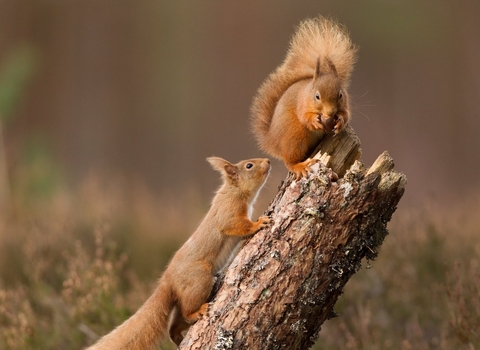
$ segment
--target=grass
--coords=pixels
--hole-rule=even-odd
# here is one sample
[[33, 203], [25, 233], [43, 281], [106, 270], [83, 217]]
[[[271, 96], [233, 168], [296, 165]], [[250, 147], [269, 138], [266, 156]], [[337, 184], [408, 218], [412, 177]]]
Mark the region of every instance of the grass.
[[[75, 190], [62, 186], [51, 186], [51, 180], [46, 191], [35, 188], [43, 183], [30, 178], [35, 172], [19, 171], [14, 178], [11, 206], [0, 219], [0, 349], [79, 349], [92, 343], [97, 337], [109, 331], [134, 312], [149, 295], [170, 256], [194, 228], [207, 208], [208, 200], [201, 201], [191, 193], [167, 199], [154, 195], [145, 186], [131, 184], [125, 180], [90, 176]], [[315, 349], [480, 349], [480, 223], [478, 198], [444, 208], [426, 204], [422, 207], [399, 209], [389, 227], [390, 233], [380, 251], [379, 258], [352, 278], [336, 307], [340, 316], [323, 324]], [[40, 176], [48, 178], [50, 173], [43, 169]]]

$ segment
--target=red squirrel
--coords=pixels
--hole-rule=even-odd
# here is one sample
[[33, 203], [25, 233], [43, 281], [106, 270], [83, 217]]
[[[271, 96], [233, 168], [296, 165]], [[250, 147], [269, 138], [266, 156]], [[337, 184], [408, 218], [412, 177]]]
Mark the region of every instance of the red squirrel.
[[334, 21], [323, 17], [303, 21], [293, 36], [284, 62], [272, 72], [258, 90], [251, 108], [253, 132], [261, 149], [268, 154], [283, 160], [288, 169], [296, 175], [297, 180], [308, 173], [316, 160], [309, 157], [325, 133], [333, 132], [338, 134], [350, 120], [349, 100], [347, 91], [350, 75], [356, 60], [357, 48], [353, 45], [345, 28]]
[[208, 311], [207, 299], [212, 291], [214, 274], [226, 265], [235, 249], [241, 240], [268, 226], [270, 219], [264, 215], [254, 222], [250, 221], [251, 207], [270, 172], [270, 160], [261, 158], [245, 160], [234, 165], [219, 157], [211, 157], [207, 159], [214, 169], [220, 172], [224, 181], [214, 197], [210, 209], [194, 233], [175, 254], [160, 279], [157, 287], [151, 296], [135, 314], [92, 346], [88, 350], [131, 350], [150, 349], [169, 333], [172, 340], [179, 345], [183, 338], [183, 331]]

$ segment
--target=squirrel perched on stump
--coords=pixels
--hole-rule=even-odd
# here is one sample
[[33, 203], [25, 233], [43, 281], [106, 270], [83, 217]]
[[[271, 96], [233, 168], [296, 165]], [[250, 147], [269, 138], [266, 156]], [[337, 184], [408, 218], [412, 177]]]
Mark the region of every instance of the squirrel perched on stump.
[[246, 160], [233, 164], [219, 157], [211, 157], [207, 159], [214, 169], [222, 174], [223, 182], [213, 199], [210, 209], [196, 230], [173, 257], [159, 281], [156, 290], [134, 315], [110, 333], [102, 338], [87, 350], [107, 350], [118, 349], [131, 350], [150, 349], [160, 341], [168, 332], [172, 340], [179, 345], [183, 339], [183, 332], [209, 310], [207, 301], [213, 286], [213, 276], [227, 264], [242, 238], [249, 236], [268, 226], [271, 220], [266, 216], [262, 216], [255, 222], [250, 221], [251, 207], [270, 172], [270, 160], [263, 158]]
[[350, 120], [350, 110], [347, 89], [350, 75], [356, 60], [357, 49], [350, 39], [346, 29], [334, 21], [323, 17], [303, 21], [293, 36], [284, 62], [272, 72], [258, 90], [251, 107], [253, 132], [261, 149], [268, 154], [283, 160], [288, 169], [295, 174], [297, 179], [307, 174], [316, 160], [309, 157], [322, 137], [327, 133], [339, 133]]

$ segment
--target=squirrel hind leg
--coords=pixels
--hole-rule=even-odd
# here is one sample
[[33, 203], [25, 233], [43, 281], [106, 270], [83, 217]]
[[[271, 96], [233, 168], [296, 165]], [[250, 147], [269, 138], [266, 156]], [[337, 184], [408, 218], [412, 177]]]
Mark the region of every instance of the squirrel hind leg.
[[184, 336], [184, 332], [188, 330], [191, 324], [195, 323], [201, 316], [207, 313], [208, 309], [208, 303], [204, 303], [198, 310], [188, 315], [183, 315], [178, 306], [176, 306], [173, 312], [169, 329], [169, 335], [171, 339], [178, 347], [183, 340]]
[[191, 323], [189, 324], [194, 323], [198, 320], [204, 315], [208, 312], [209, 304], [204, 302], [198, 310], [190, 314], [186, 315], [183, 316], [186, 322]]
[[305, 161], [297, 163], [286, 163], [286, 165], [289, 170], [290, 171], [295, 174], [296, 178], [297, 181], [301, 179], [302, 177], [306, 177], [308, 173], [312, 171], [311, 167], [319, 161], [318, 159], [312, 158], [307, 158]]
[[178, 306], [176, 306], [173, 311], [170, 325], [169, 330], [169, 335], [171, 339], [178, 347], [182, 341], [184, 337], [184, 331], [189, 330], [190, 324], [186, 322], [182, 316]]

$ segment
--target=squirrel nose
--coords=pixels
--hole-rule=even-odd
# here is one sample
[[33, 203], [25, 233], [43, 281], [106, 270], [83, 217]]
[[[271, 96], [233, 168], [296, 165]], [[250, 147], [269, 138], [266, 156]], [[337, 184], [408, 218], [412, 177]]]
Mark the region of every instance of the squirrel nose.
[[337, 111], [335, 110], [331, 110], [326, 113], [326, 117], [329, 119], [330, 118], [334, 118], [336, 114]]
[[337, 112], [337, 108], [334, 106], [329, 107], [325, 108], [324, 112], [325, 112], [324, 114], [326, 118], [334, 118]]

